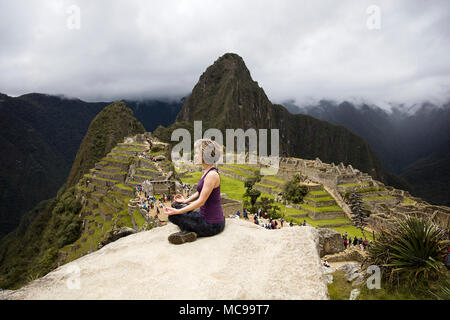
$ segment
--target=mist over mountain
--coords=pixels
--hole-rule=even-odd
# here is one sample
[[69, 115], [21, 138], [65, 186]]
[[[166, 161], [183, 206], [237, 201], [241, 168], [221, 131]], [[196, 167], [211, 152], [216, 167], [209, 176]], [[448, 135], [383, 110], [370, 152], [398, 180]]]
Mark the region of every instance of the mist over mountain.
[[450, 178], [447, 168], [450, 150], [450, 103], [439, 105], [424, 103], [409, 107], [401, 106], [393, 106], [390, 112], [374, 105], [357, 105], [347, 102], [338, 103], [331, 101], [322, 100], [316, 105], [298, 107], [292, 102], [284, 103], [289, 110], [297, 114], [307, 114], [334, 124], [340, 125], [361, 136], [369, 143], [387, 169], [403, 177], [410, 184], [417, 195], [433, 203], [440, 204], [450, 204], [448, 189]]
[[266, 129], [275, 128], [280, 130], [280, 155], [313, 159], [318, 157], [323, 161], [350, 164], [382, 181], [388, 181], [392, 184], [403, 184], [385, 170], [377, 157], [365, 140], [341, 126], [336, 126], [324, 121], [319, 120], [307, 115], [292, 115], [283, 105], [272, 104], [261, 87], [253, 79], [242, 58], [236, 54], [227, 53], [215, 61], [202, 75], [184, 104], [176, 119], [175, 123], [167, 128], [159, 127], [154, 134], [164, 141], [170, 142], [170, 133], [175, 129], [181, 127], [192, 129], [193, 121], [201, 119], [204, 130], [208, 128], [216, 128], [223, 131], [227, 128], [258, 129], [262, 128]]

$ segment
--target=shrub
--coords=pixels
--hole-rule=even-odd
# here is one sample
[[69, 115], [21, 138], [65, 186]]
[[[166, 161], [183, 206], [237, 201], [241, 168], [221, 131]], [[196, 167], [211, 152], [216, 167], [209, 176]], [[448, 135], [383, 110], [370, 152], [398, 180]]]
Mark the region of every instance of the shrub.
[[293, 179], [285, 183], [282, 194], [284, 199], [296, 204], [302, 202], [304, 197], [308, 192], [308, 188], [306, 185], [302, 185], [301, 182], [301, 178], [299, 174], [296, 174]]
[[443, 260], [446, 253], [448, 242], [446, 233], [429, 220], [409, 215], [406, 219], [396, 219], [394, 223], [388, 228], [383, 228], [378, 234], [372, 245], [368, 251], [368, 258], [365, 263], [377, 265], [381, 268], [383, 279], [395, 287], [401, 287], [422, 288], [428, 285], [429, 281], [438, 281], [443, 275]]

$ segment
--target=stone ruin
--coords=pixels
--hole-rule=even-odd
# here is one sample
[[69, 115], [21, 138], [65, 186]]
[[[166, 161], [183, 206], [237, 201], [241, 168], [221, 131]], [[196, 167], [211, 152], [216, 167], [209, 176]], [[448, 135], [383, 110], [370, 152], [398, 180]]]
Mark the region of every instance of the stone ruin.
[[[277, 177], [285, 180], [289, 180], [293, 178], [295, 174], [299, 173], [305, 177], [307, 182], [312, 182], [321, 184], [330, 189], [334, 190], [333, 194], [338, 197], [342, 197], [345, 192], [358, 189], [367, 191], [363, 194], [371, 201], [364, 201], [372, 213], [369, 220], [370, 226], [374, 229], [381, 228], [387, 224], [391, 223], [394, 217], [400, 217], [413, 214], [429, 218], [441, 227], [448, 230], [450, 227], [450, 208], [443, 206], [433, 206], [419, 198], [413, 196], [406, 191], [397, 189], [390, 186], [386, 186], [381, 182], [374, 179], [368, 174], [352, 167], [352, 165], [344, 165], [342, 162], [337, 165], [333, 163], [329, 164], [323, 162], [318, 158], [311, 160], [296, 158], [290, 158], [280, 157], [279, 166]], [[412, 202], [413, 204], [406, 204]]]

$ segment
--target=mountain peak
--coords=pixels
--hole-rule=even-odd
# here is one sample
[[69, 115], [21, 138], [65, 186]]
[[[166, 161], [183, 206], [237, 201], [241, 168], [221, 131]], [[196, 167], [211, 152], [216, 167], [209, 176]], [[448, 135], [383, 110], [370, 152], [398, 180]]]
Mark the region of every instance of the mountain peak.
[[[220, 57], [211, 65], [210, 65], [200, 77], [190, 96], [186, 100], [182, 109], [177, 117], [177, 122], [187, 121], [202, 120], [206, 126], [220, 128], [226, 123], [233, 127], [246, 128], [253, 127], [256, 123], [261, 122], [256, 119], [245, 121], [245, 115], [252, 114], [260, 116], [268, 112], [271, 104], [264, 92], [252, 78], [250, 72], [246, 66], [244, 60], [238, 55], [234, 53], [226, 53]], [[205, 115], [211, 115], [206, 118]]]

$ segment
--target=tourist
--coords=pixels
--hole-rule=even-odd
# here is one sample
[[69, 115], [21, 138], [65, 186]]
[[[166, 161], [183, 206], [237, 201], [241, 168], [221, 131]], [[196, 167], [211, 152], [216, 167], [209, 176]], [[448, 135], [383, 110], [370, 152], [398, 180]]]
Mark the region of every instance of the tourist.
[[305, 221], [304, 219], [303, 226], [306, 226], [306, 220]]
[[344, 243], [344, 248], [347, 249], [347, 244], [348, 244], [347, 242], [347, 238], [344, 237], [343, 241]]
[[290, 221], [289, 226], [292, 227], [293, 227], [293, 223], [294, 222]]
[[260, 207], [258, 210], [258, 217], [261, 218], [262, 209]]
[[194, 162], [202, 164], [204, 173], [199, 181], [197, 185], [197, 192], [187, 199], [180, 194], [177, 195], [171, 207], [165, 207], [165, 211], [168, 215], [169, 221], [179, 226], [182, 231], [169, 235], [168, 241], [174, 244], [180, 244], [187, 242], [195, 241], [197, 237], [204, 237], [217, 235], [223, 231], [225, 227], [225, 219], [221, 205], [220, 180], [218, 169], [214, 166], [216, 161], [221, 158], [221, 147], [214, 141], [210, 139], [198, 139], [194, 145]]
[[244, 208], [243, 213], [244, 219], [248, 220], [248, 214], [246, 208]]
[[282, 217], [280, 222], [281, 224], [281, 228], [283, 228], [284, 219]]
[[236, 216], [239, 220], [240, 216], [240, 212], [241, 211], [237, 210]]
[[357, 237], [355, 236], [353, 240], [353, 246], [356, 247], [358, 243]]
[[323, 264], [323, 266], [328, 267], [326, 268], [330, 267], [330, 266], [327, 260], [325, 260]]

